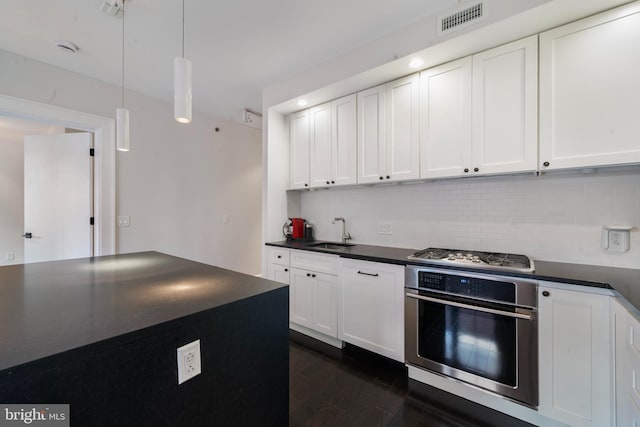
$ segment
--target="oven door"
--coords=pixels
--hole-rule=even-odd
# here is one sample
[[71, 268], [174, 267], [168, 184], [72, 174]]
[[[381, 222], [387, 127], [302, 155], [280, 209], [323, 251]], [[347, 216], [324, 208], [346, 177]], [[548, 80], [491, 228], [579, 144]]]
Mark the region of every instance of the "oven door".
[[414, 289], [406, 289], [405, 308], [405, 347], [407, 363], [472, 384], [533, 407], [538, 405], [537, 317], [534, 310], [499, 304], [477, 302]]

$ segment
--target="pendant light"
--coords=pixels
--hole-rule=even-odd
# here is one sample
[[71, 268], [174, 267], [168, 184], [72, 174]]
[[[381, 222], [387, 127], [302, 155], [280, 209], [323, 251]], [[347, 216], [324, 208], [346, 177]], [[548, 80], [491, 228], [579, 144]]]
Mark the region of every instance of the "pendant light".
[[174, 119], [180, 123], [190, 123], [192, 120], [192, 68], [191, 61], [185, 58], [184, 51], [184, 31], [185, 11], [184, 0], [182, 2], [182, 57], [176, 57], [174, 61]]
[[125, 45], [125, 12], [124, 10], [125, 0], [122, 0], [122, 77], [122, 87], [121, 98], [122, 108], [117, 108], [116, 113], [116, 146], [118, 151], [129, 151], [130, 147], [129, 130], [129, 110], [124, 108], [125, 98], [125, 82], [124, 78], [125, 60], [125, 55], [124, 51]]

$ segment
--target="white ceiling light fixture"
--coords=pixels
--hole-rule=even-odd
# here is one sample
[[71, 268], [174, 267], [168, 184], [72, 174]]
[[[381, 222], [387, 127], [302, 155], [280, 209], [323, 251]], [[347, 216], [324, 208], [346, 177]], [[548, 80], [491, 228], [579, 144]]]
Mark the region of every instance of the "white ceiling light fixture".
[[409, 63], [409, 67], [415, 69], [416, 69], [422, 66], [423, 64], [423, 63], [422, 59], [418, 58], [413, 58]]
[[185, 40], [184, 33], [185, 27], [184, 23], [185, 19], [185, 11], [184, 0], [182, 2], [182, 57], [176, 57], [174, 61], [174, 116], [176, 121], [180, 123], [190, 123], [192, 120], [192, 66], [191, 61], [185, 58], [184, 49], [184, 44]]
[[128, 152], [130, 148], [129, 121], [129, 110], [124, 108], [125, 102], [125, 50], [125, 19], [124, 4], [125, 0], [117, 0], [121, 1], [122, 17], [122, 88], [121, 97], [122, 107], [116, 109], [116, 147], [118, 151], [123, 151]]
[[303, 99], [301, 99], [297, 101], [297, 105], [303, 107], [307, 105], [307, 101]]

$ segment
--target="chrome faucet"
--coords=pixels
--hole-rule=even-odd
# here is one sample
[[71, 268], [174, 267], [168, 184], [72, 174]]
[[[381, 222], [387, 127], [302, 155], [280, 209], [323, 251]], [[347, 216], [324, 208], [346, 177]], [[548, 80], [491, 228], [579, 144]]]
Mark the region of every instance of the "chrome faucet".
[[342, 223], [342, 244], [346, 244], [346, 241], [352, 239], [350, 233], [346, 232], [346, 222], [345, 218], [339, 217], [337, 217], [332, 220], [332, 224], [336, 224], [336, 221], [341, 221]]

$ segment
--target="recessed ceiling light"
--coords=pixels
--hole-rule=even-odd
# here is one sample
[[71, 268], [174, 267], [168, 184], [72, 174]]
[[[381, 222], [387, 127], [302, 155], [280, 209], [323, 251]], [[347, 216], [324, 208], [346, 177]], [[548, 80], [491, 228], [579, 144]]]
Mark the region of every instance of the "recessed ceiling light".
[[75, 53], [79, 50], [78, 46], [71, 42], [64, 40], [56, 40], [55, 43], [58, 48], [63, 51], [70, 53]]
[[297, 101], [297, 105], [300, 106], [305, 106], [307, 105], [307, 101], [303, 99], [301, 99]]
[[409, 66], [411, 68], [418, 68], [423, 65], [423, 61], [419, 58], [415, 58], [410, 61]]

